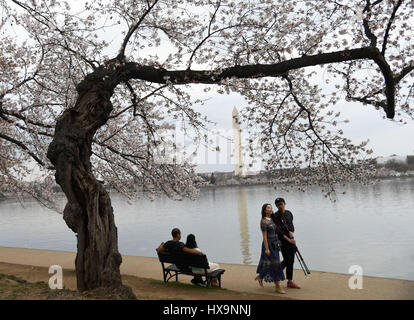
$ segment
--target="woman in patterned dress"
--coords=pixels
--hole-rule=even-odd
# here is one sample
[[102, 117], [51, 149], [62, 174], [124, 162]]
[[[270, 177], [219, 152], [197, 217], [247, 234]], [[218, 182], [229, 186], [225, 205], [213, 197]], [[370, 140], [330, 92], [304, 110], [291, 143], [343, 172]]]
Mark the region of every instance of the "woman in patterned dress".
[[263, 280], [266, 282], [275, 282], [275, 291], [282, 294], [287, 293], [280, 287], [280, 281], [286, 280], [281, 267], [278, 249], [271, 247], [272, 240], [277, 240], [276, 227], [271, 218], [272, 211], [272, 207], [269, 203], [262, 206], [262, 218], [260, 224], [263, 236], [263, 240], [260, 260], [257, 269], [258, 276], [255, 278], [263, 288]]

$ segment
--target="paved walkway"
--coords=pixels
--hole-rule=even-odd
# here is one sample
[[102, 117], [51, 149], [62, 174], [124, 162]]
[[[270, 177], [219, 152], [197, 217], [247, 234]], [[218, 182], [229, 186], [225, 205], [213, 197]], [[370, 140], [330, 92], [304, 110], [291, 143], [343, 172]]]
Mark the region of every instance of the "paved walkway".
[[[346, 300], [373, 299], [414, 299], [414, 281], [363, 276], [363, 289], [350, 290], [347, 283], [352, 275], [312, 271], [310, 275], [305, 276], [302, 270], [294, 270], [294, 280], [303, 287], [300, 289], [286, 289], [287, 294], [283, 296], [295, 299], [336, 299]], [[47, 267], [54, 265], [59, 265], [65, 269], [74, 269], [75, 253], [70, 252], [30, 249], [0, 247], [0, 262]], [[228, 289], [243, 292], [262, 294], [276, 295], [273, 284], [265, 284], [264, 288], [259, 287], [258, 282], [254, 281], [256, 266], [252, 266], [218, 263], [226, 271], [222, 277], [222, 287]], [[157, 258], [130, 256], [123, 256], [123, 262], [121, 266], [121, 274], [162, 280], [162, 268]], [[186, 276], [179, 276], [179, 281], [189, 283], [190, 277]], [[285, 280], [282, 286], [286, 286]]]

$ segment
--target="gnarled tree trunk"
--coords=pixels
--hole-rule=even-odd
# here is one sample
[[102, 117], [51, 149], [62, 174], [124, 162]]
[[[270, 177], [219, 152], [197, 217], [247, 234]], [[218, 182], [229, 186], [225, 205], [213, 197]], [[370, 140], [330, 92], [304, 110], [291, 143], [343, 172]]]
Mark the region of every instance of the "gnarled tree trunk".
[[78, 290], [82, 291], [103, 288], [115, 290], [128, 297], [134, 297], [131, 289], [122, 285], [120, 270], [122, 259], [118, 249], [117, 229], [114, 222], [113, 210], [108, 193], [92, 174], [90, 159], [92, 139], [98, 128], [105, 124], [113, 107], [109, 99], [113, 91], [105, 86], [103, 80], [96, 79], [85, 79], [78, 88], [78, 99], [74, 107], [65, 111], [57, 121], [54, 138], [49, 147], [47, 156], [55, 166], [56, 172], [56, 181], [60, 185], [68, 200], [63, 213], [63, 217], [66, 223], [77, 235], [77, 244], [76, 269]]

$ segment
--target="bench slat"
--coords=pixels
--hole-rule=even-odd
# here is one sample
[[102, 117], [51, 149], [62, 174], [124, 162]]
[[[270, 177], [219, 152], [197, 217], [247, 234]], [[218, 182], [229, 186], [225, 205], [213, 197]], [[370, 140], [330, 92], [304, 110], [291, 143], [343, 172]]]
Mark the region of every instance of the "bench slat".
[[202, 268], [206, 268], [209, 269], [209, 266], [208, 261], [206, 255], [200, 255], [188, 253], [178, 253], [172, 254], [163, 252], [163, 253], [158, 253], [160, 262], [172, 263], [177, 265], [186, 265], [194, 267]]

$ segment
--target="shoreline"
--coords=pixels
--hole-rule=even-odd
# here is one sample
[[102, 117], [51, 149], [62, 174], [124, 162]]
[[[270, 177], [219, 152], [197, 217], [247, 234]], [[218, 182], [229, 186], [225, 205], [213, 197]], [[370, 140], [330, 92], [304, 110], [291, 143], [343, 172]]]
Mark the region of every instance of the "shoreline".
[[[264, 182], [259, 182], [240, 184], [211, 184], [199, 187], [199, 191], [217, 189], [229, 187], [230, 188], [235, 187], [266, 186], [273, 187], [272, 182], [268, 181]], [[396, 180], [400, 179], [404, 180], [409, 179], [414, 179], [414, 175], [409, 175], [407, 176], [384, 176], [376, 177], [380, 182], [390, 180]], [[3, 194], [3, 197], [0, 197], [0, 203], [10, 201], [18, 202], [20, 198], [13, 196]], [[65, 199], [65, 194], [60, 191], [59, 192], [55, 192], [55, 196], [60, 198]], [[118, 195], [125, 196], [118, 192], [112, 192], [111, 190], [107, 190], [110, 196]], [[36, 199], [30, 196], [25, 196], [21, 198], [24, 201], [29, 200], [33, 200], [37, 201]], [[295, 185], [292, 183], [286, 183], [289, 185]], [[139, 196], [133, 199], [141, 199]], [[286, 182], [281, 182], [284, 183]], [[377, 183], [372, 183], [375, 184]]]
[[[14, 250], [12, 249], [34, 250], [45, 251], [53, 253], [54, 252], [58, 254], [61, 253], [72, 254], [76, 255], [76, 252], [63, 250], [47, 249], [28, 248], [20, 247], [12, 247], [0, 246], [0, 262], [2, 262], [1, 257], [1, 249], [9, 249]], [[364, 274], [364, 277], [376, 278], [380, 279], [389, 280], [405, 281], [409, 281], [414, 283], [414, 279], [392, 278], [391, 277], [372, 275]], [[330, 271], [317, 270], [313, 269], [309, 271], [320, 273], [326, 273], [330, 274], [350, 277], [352, 274]], [[248, 264], [250, 265], [245, 264], [226, 262], [219, 262], [219, 264], [231, 266], [252, 267], [256, 268], [258, 266], [254, 264]], [[145, 259], [158, 259], [157, 257], [143, 256], [139, 256], [123, 254], [121, 253], [122, 257], [133, 257]], [[302, 273], [300, 274], [304, 275], [303, 270], [295, 268], [295, 272]], [[297, 260], [295, 257], [295, 265], [299, 265]]]
[[[233, 187], [238, 187], [261, 186], [266, 186], [272, 187], [273, 185], [271, 181], [265, 181], [261, 182], [244, 183], [236, 184], [210, 184], [198, 187], [200, 191], [218, 188]], [[395, 180], [402, 179], [402, 180], [409, 179], [413, 179], [414, 175], [403, 175], [401, 176], [380, 176], [373, 178], [381, 181], [386, 180]], [[0, 198], [0, 203], [3, 201], [19, 201], [20, 198], [14, 196], [2, 194]], [[118, 192], [114, 192], [110, 189], [106, 189], [110, 196], [113, 195], [123, 195]], [[55, 192], [55, 196], [65, 198], [65, 194], [61, 191], [57, 191], [59, 192]], [[20, 199], [25, 200], [32, 199], [37, 200], [30, 196], [24, 196]], [[294, 186], [295, 184], [292, 182], [284, 182], [282, 181], [277, 183], [283, 183]], [[355, 182], [350, 182], [353, 183]]]
[[[282, 296], [274, 292], [273, 284], [265, 284], [265, 288], [260, 288], [254, 278], [256, 274], [256, 266], [222, 263], [218, 262], [221, 268], [226, 270], [222, 278], [222, 288], [243, 294], [264, 295], [271, 299], [328, 300], [364, 300], [368, 299], [381, 300], [387, 299], [408, 300], [414, 300], [414, 281], [367, 276], [363, 276], [362, 290], [348, 288], [352, 275], [311, 270], [311, 274], [305, 277], [301, 269], [294, 269], [294, 280], [301, 285], [303, 289], [287, 289], [287, 294]], [[46, 270], [52, 265], [59, 265], [66, 271], [74, 269], [75, 252], [4, 247], [0, 247], [0, 262], [2, 263], [26, 266], [28, 270], [35, 267], [42, 267]], [[131, 256], [122, 255], [123, 261], [121, 265], [121, 274], [126, 277], [131, 276], [148, 279], [152, 281], [162, 281], [162, 269], [158, 258]], [[179, 275], [179, 283], [190, 284], [191, 277]], [[282, 286], [286, 287], [286, 281], [282, 281]], [[42, 276], [49, 278], [48, 273]], [[156, 290], [162, 291], [162, 287]]]

